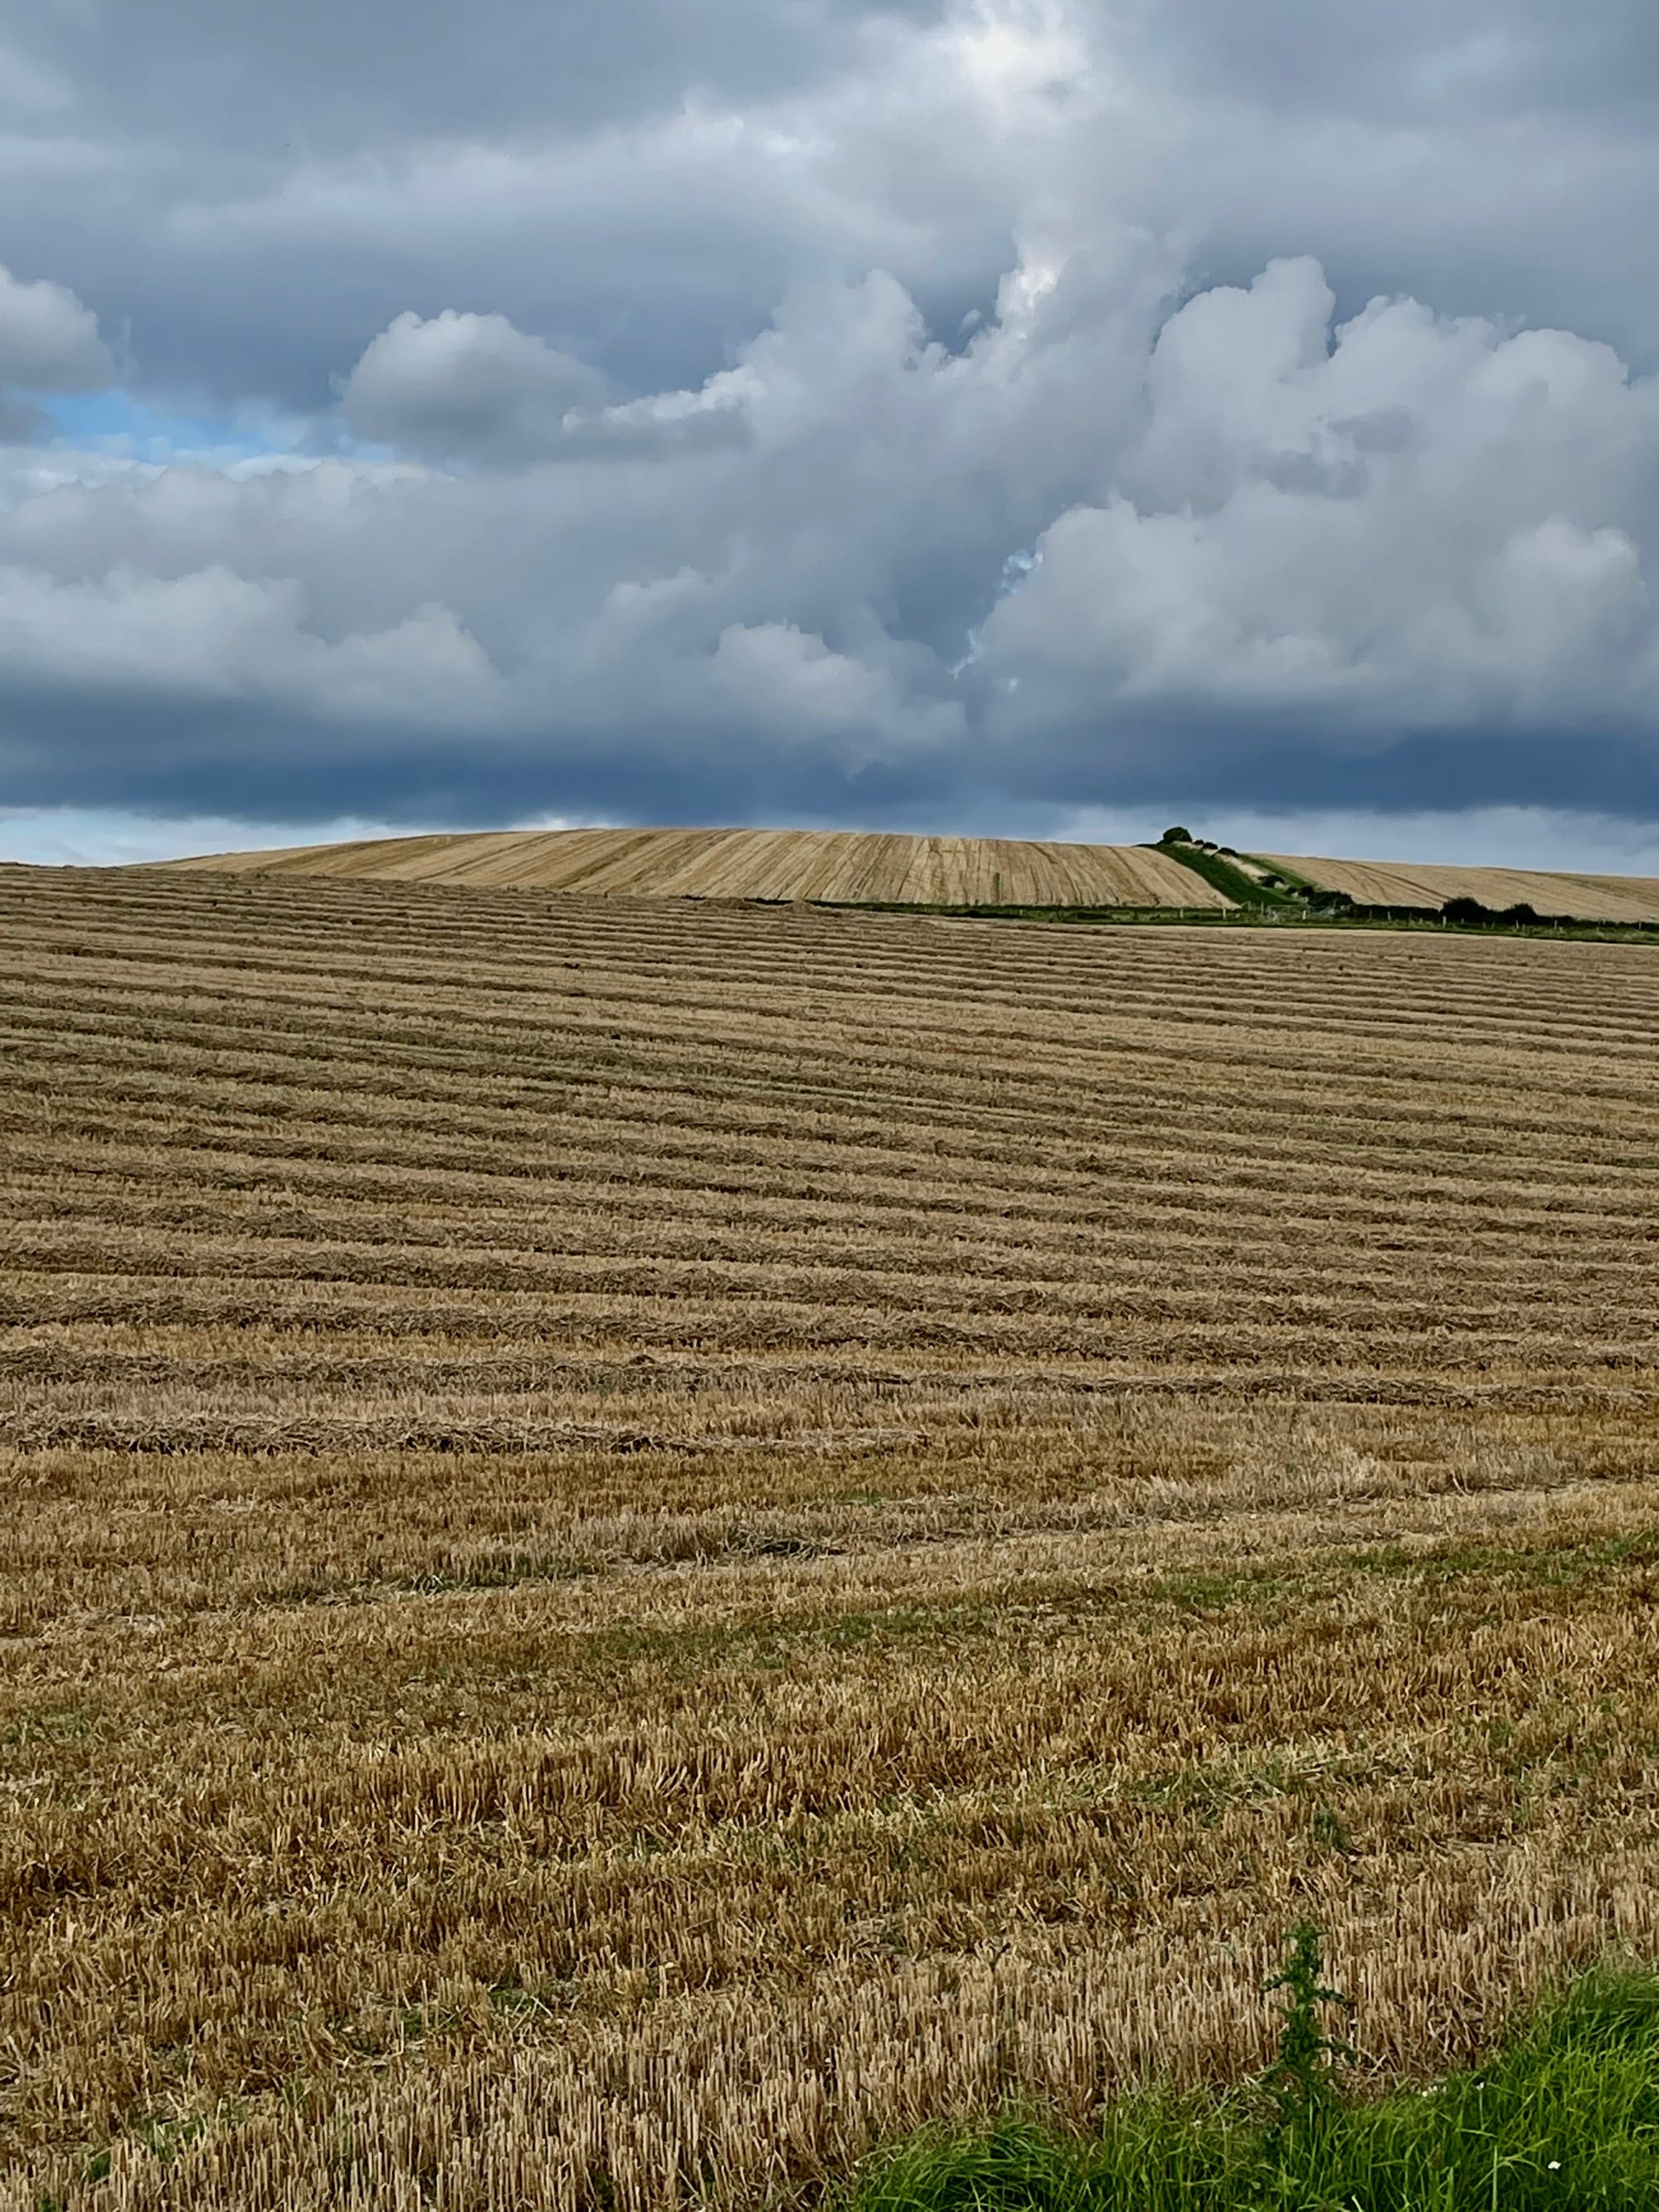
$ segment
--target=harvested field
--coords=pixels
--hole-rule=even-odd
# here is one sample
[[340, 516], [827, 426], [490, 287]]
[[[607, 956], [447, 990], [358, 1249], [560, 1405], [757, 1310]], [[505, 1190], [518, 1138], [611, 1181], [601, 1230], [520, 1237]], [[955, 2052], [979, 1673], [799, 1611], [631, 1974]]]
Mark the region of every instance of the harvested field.
[[427, 880], [565, 891], [686, 897], [944, 905], [1125, 906], [1220, 909], [1232, 902], [1164, 853], [1150, 848], [974, 838], [786, 830], [596, 829], [425, 836], [220, 856], [144, 866], [399, 880]]
[[1495, 910], [1525, 902], [1540, 915], [1566, 916], [1586, 921], [1659, 922], [1659, 879], [1514, 869], [1345, 860], [1282, 855], [1261, 856], [1294, 869], [1321, 888], [1344, 892], [1363, 903], [1437, 908], [1453, 897], [1470, 897]]
[[1298, 1911], [1322, 1922], [1370, 2068], [1407, 2077], [1474, 2050], [1541, 1980], [1620, 1942], [1659, 1950], [1659, 960], [1649, 947], [1413, 933], [1055, 927], [252, 875], [3, 870], [5, 1241], [0, 1282], [0, 2204], [8, 2212], [301, 2212], [301, 2208], [754, 2207], [842, 2173], [876, 2136], [1024, 2094], [1078, 2119], [1109, 2088], [1158, 2067], [1189, 2081], [1260, 2063], [1270, 2029], [1255, 1987]]

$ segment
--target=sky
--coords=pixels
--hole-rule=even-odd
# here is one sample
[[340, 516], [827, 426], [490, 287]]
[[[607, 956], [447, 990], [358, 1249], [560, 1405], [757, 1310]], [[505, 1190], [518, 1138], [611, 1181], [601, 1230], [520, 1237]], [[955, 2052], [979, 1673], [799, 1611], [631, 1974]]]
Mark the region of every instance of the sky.
[[0, 0], [0, 857], [88, 861], [440, 828], [570, 822], [793, 823], [1135, 841], [1176, 820], [1244, 848], [1659, 872], [1659, 28], [1650, 0], [607, 0], [246, 1], [229, 13], [198, 0]]

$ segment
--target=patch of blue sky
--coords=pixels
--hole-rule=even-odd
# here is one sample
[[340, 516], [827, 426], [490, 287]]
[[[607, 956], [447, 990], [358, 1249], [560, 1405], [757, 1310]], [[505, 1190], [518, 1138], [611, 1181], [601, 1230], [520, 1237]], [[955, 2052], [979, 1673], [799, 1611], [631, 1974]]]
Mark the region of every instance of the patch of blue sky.
[[33, 402], [52, 421], [52, 446], [155, 467], [179, 462], [246, 471], [251, 468], [303, 465], [315, 456], [310, 422], [245, 407], [226, 416], [199, 414], [156, 406], [120, 386], [89, 393], [40, 395]]

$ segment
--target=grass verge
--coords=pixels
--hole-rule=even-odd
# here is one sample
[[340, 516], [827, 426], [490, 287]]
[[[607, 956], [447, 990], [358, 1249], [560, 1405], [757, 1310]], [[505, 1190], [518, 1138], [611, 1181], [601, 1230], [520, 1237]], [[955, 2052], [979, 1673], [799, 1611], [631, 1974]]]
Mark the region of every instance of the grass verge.
[[[1274, 898], [1258, 887], [1255, 902], [1230, 908], [984, 905], [813, 900], [807, 903], [826, 910], [981, 921], [1002, 921], [1106, 927], [1284, 927], [1323, 931], [1431, 932], [1437, 936], [1459, 935], [1659, 945], [1659, 923], [1583, 921], [1550, 919], [1520, 924], [1498, 916], [1484, 922], [1462, 921], [1434, 909], [1315, 910], [1285, 898]], [[796, 902], [755, 901], [757, 906], [786, 906]]]
[[1401, 2089], [1373, 2102], [1318, 2094], [1289, 2112], [1259, 2087], [1205, 2100], [1151, 2093], [1110, 2106], [1094, 2135], [1066, 2135], [1025, 2115], [1004, 2116], [977, 2131], [920, 2135], [875, 2160], [847, 2201], [851, 2212], [1648, 2212], [1659, 2206], [1659, 1973], [1598, 1972], [1534, 2012], [1486, 2064], [1451, 2075], [1431, 2089]]
[[1293, 909], [1296, 904], [1294, 898], [1262, 883], [1219, 854], [1188, 842], [1161, 842], [1156, 849], [1200, 877], [1243, 909]]

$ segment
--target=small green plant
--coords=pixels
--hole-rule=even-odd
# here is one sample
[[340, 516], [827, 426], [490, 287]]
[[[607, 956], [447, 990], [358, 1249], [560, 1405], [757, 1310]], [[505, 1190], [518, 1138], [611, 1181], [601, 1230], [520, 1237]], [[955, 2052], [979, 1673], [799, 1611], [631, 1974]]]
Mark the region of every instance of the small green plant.
[[1316, 1805], [1312, 1816], [1311, 1831], [1314, 1841], [1322, 1848], [1345, 1856], [1352, 1856], [1354, 1850], [1353, 1840], [1346, 1825], [1334, 1808], [1325, 1803]]
[[1176, 825], [1165, 830], [1159, 842], [1164, 844], [1192, 842], [1192, 834], [1185, 826]]
[[1357, 2057], [1351, 2045], [1327, 2033], [1321, 2015], [1327, 2006], [1352, 2012], [1349, 1997], [1322, 1982], [1324, 1966], [1320, 1933], [1315, 1924], [1304, 1919], [1291, 1929], [1285, 1964], [1264, 1985], [1265, 1995], [1283, 1990], [1286, 1996], [1276, 2055], [1260, 2082], [1273, 2101], [1276, 2114], [1273, 2134], [1277, 2138], [1304, 2133], [1327, 2118], [1338, 2101], [1338, 2068]]

